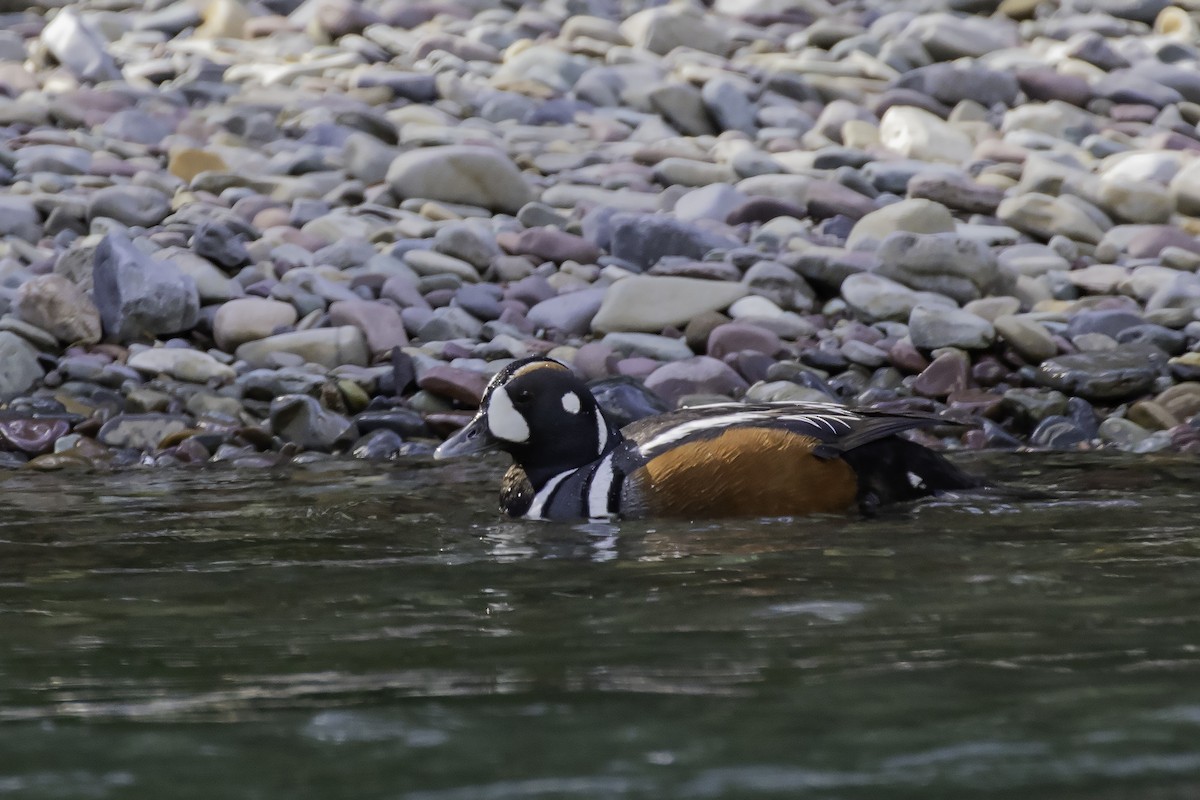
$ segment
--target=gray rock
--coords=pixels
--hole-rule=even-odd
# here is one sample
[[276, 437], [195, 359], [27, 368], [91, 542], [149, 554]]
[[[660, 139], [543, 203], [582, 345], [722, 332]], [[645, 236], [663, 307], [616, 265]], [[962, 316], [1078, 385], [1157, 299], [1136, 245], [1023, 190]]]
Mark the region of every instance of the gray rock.
[[323, 408], [315, 398], [305, 395], [293, 394], [275, 398], [271, 403], [268, 422], [273, 433], [308, 450], [329, 452], [340, 439], [352, 440], [357, 437], [352, 421], [347, 418]]
[[368, 185], [381, 183], [385, 180], [388, 170], [399, 153], [396, 149], [385, 144], [375, 137], [365, 133], [355, 132], [346, 139], [343, 149], [343, 157], [346, 170], [350, 176], [362, 181]]
[[388, 355], [395, 349], [409, 344], [403, 323], [397, 310], [388, 302], [367, 300], [344, 300], [335, 302], [329, 308], [330, 323], [335, 326], [350, 325], [360, 328], [366, 339], [367, 345], [373, 357], [378, 358]]
[[484, 324], [464, 309], [456, 307], [443, 307], [434, 310], [429, 321], [422, 325], [417, 336], [423, 341], [444, 341], [456, 339], [472, 339], [480, 337]]
[[481, 271], [487, 268], [494, 259], [504, 254], [492, 235], [477, 225], [462, 222], [447, 224], [439, 227], [434, 237], [434, 248], [441, 253], [465, 261]]
[[912, 312], [908, 321], [909, 335], [914, 346], [922, 349], [933, 350], [944, 347], [952, 347], [968, 350], [984, 349], [991, 345], [995, 337], [994, 326], [987, 321], [963, 310], [917, 306]]
[[33, 203], [28, 199], [20, 196], [10, 195], [0, 196], [0, 237], [13, 236], [26, 242], [33, 243], [37, 242], [42, 236], [42, 225], [39, 213]]
[[170, 211], [170, 202], [167, 196], [155, 189], [149, 187], [132, 185], [107, 186], [92, 194], [89, 200], [87, 213], [89, 221], [102, 217], [114, 219], [128, 227], [149, 227], [159, 224]]
[[667, 327], [684, 325], [694, 317], [707, 312], [721, 310], [748, 294], [748, 289], [741, 284], [681, 277], [633, 276], [616, 282], [607, 289], [602, 305], [592, 321], [592, 329], [598, 332], [622, 331], [657, 332]]
[[169, 261], [157, 261], [142, 253], [124, 233], [115, 232], [106, 236], [96, 249], [93, 273], [95, 300], [106, 336], [120, 342], [156, 337], [161, 334], [187, 331], [195, 325], [199, 314], [199, 300], [195, 282]]
[[242, 236], [230, 226], [222, 222], [206, 220], [198, 225], [193, 235], [191, 244], [196, 254], [226, 269], [233, 269], [247, 263], [251, 260], [250, 254], [242, 240]]
[[[916, 306], [924, 302], [928, 304], [929, 298], [887, 278], [869, 273], [859, 273], [847, 277], [841, 287], [841, 294], [846, 304], [862, 318], [870, 322], [885, 320], [902, 321], [906, 322]], [[945, 305], [950, 306], [950, 301], [946, 300]]]
[[894, 85], [903, 88], [916, 90], [949, 106], [953, 106], [964, 100], [971, 100], [987, 107], [999, 104], [1012, 107], [1020, 90], [1017, 78], [1009, 72], [990, 69], [979, 63], [939, 63], [912, 70], [901, 76]]
[[77, 11], [70, 7], [60, 9], [41, 34], [41, 40], [51, 54], [80, 80], [90, 82], [98, 82], [121, 79], [121, 74], [112, 56], [108, 53], [104, 39]]
[[723, 56], [727, 53], [730, 46], [728, 34], [709, 17], [692, 8], [681, 6], [665, 6], [640, 11], [627, 18], [620, 26], [620, 32], [633, 46], [664, 56], [677, 47], [689, 48]]
[[295, 307], [290, 304], [264, 298], [248, 297], [235, 299], [221, 305], [213, 319], [213, 334], [218, 346], [227, 352], [232, 352], [244, 343], [269, 336], [279, 328], [293, 325], [298, 317]]
[[642, 356], [661, 361], [673, 361], [691, 358], [694, 354], [688, 346], [685, 340], [654, 334], [645, 333], [613, 332], [605, 335], [602, 342], [614, 352], [626, 356]]
[[0, 371], [0, 400], [6, 400], [23, 393], [30, 389], [43, 377], [44, 373], [37, 359], [37, 350], [22, 337], [7, 331], [0, 331], [0, 364], [5, 365]]
[[951, 233], [955, 231], [954, 219], [948, 210], [940, 204], [926, 199], [908, 199], [891, 204], [865, 215], [855, 223], [846, 241], [846, 248], [858, 250], [875, 250], [888, 235], [900, 231], [925, 234]]
[[719, 235], [697, 225], [684, 222], [665, 215], [643, 214], [620, 214], [613, 218], [613, 225], [609, 249], [613, 256], [637, 265], [644, 269], [652, 266], [663, 256], [680, 256], [699, 260], [714, 249], [734, 247], [741, 243], [727, 237]]
[[100, 340], [102, 332], [99, 312], [90, 297], [69, 280], [59, 274], [39, 275], [22, 284], [15, 299], [14, 311], [21, 319], [50, 333], [62, 343], [94, 344]]
[[420, 148], [398, 156], [388, 169], [386, 180], [392, 191], [399, 198], [420, 198], [471, 205], [514, 214], [525, 204], [535, 199], [533, 193], [512, 161], [502, 152], [487, 147], [459, 145]]
[[1161, 351], [1135, 346], [1128, 346], [1120, 349], [1060, 356], [1044, 360], [1035, 375], [1035, 380], [1042, 385], [1095, 402], [1109, 402], [1133, 398], [1148, 392], [1165, 367], [1166, 357]]
[[1052, 336], [1047, 329], [1036, 321], [1019, 315], [1002, 315], [995, 320], [994, 325], [999, 337], [1008, 344], [1026, 361], [1036, 364], [1057, 354], [1057, 346]]
[[876, 272], [913, 289], [936, 292], [962, 303], [993, 293], [1010, 294], [1015, 285], [1015, 277], [999, 268], [996, 258], [989, 248], [980, 241], [954, 234], [928, 234], [897, 232], [886, 237], [875, 252], [880, 262]]
[[365, 337], [358, 328], [351, 326], [342, 326], [334, 328], [322, 328], [277, 334], [243, 344], [236, 349], [236, 357], [255, 367], [273, 366], [272, 357], [279, 354], [291, 354], [305, 362], [317, 364], [328, 369], [343, 365], [366, 366], [369, 362], [369, 354]]
[[757, 128], [757, 109], [748, 96], [752, 88], [748, 83], [728, 77], [719, 77], [705, 81], [702, 90], [702, 97], [710, 115], [720, 130], [733, 130], [743, 132], [753, 136]]
[[164, 414], [119, 414], [106, 422], [99, 430], [97, 438], [100, 442], [111, 447], [130, 448], [147, 452], [156, 450], [166, 437], [189, 428], [186, 420], [174, 415]]
[[601, 288], [580, 290], [556, 296], [543, 301], [532, 307], [526, 316], [530, 323], [539, 328], [557, 330], [569, 335], [578, 336], [585, 335], [590, 329], [593, 320], [600, 308], [607, 290]]
[[154, 347], [132, 354], [126, 362], [129, 367], [149, 376], [165, 374], [181, 381], [199, 383], [206, 383], [211, 380], [231, 381], [236, 377], [235, 369], [218, 361], [207, 353], [187, 348], [165, 347]]
[[646, 388], [663, 398], [670, 406], [675, 407], [683, 396], [696, 394], [735, 396], [744, 393], [749, 387], [745, 380], [722, 361], [705, 355], [664, 364], [649, 375], [645, 382]]

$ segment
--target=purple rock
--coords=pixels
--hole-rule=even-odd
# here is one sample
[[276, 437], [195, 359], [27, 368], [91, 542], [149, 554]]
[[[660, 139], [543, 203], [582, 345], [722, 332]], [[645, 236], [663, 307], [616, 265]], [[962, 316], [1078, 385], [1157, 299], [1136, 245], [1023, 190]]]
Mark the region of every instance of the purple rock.
[[1179, 228], [1168, 225], [1151, 225], [1131, 236], [1125, 249], [1131, 258], [1157, 258], [1166, 247], [1178, 247], [1194, 253], [1200, 253], [1200, 241]]
[[373, 357], [377, 358], [388, 355], [394, 348], [403, 347], [409, 343], [402, 318], [394, 306], [387, 302], [367, 300], [343, 300], [334, 302], [329, 308], [330, 321], [333, 326], [351, 325], [360, 329], [363, 333]]
[[914, 392], [921, 396], [933, 398], [944, 398], [953, 392], [963, 391], [968, 388], [970, 363], [969, 357], [961, 351], [948, 351], [939, 356], [922, 372], [918, 375], [912, 386]]
[[811, 183], [806, 197], [809, 215], [818, 220], [840, 215], [856, 220], [875, 210], [876, 206], [873, 200], [847, 187], [832, 181], [818, 180]]
[[624, 213], [614, 217], [610, 250], [613, 256], [645, 269], [653, 265], [665, 256], [680, 256], [699, 260], [715, 249], [736, 247], [741, 242], [706, 229], [700, 225], [685, 223], [665, 215]]
[[527, 314], [528, 320], [538, 328], [557, 330], [567, 334], [579, 336], [588, 333], [592, 321], [599, 309], [604, 297], [606, 290], [602, 288], [580, 290], [556, 296], [543, 301], [532, 307]]
[[590, 241], [580, 236], [574, 235], [553, 227], [541, 227], [523, 230], [517, 240], [513, 254], [529, 255], [541, 260], [559, 263], [569, 260], [584, 264], [593, 264], [601, 257], [602, 251]]
[[803, 219], [807, 213], [805, 208], [784, 201], [766, 197], [753, 197], [735, 208], [728, 214], [725, 220], [727, 224], [736, 225], [747, 223], [762, 223], [778, 217], [789, 217], [797, 219]]
[[52, 449], [55, 441], [70, 432], [70, 423], [63, 419], [16, 418], [0, 420], [0, 443], [28, 455], [37, 455], [48, 452]]
[[634, 356], [619, 360], [616, 365], [616, 374], [632, 378], [645, 379], [660, 366], [660, 362], [648, 357]]
[[505, 298], [518, 300], [530, 307], [557, 295], [557, 291], [542, 275], [531, 275], [510, 285], [505, 294]]
[[1043, 102], [1057, 100], [1081, 107], [1085, 107], [1093, 96], [1091, 86], [1084, 78], [1061, 73], [1051, 68], [1043, 69], [1027, 69], [1018, 71], [1016, 76], [1022, 90], [1033, 100]]
[[677, 405], [680, 398], [690, 394], [716, 394], [732, 396], [743, 393], [748, 387], [746, 381], [724, 362], [708, 356], [698, 356], [693, 358], [669, 363], [660, 367], [646, 379], [646, 386], [665, 400], [673, 407]]
[[768, 330], [746, 323], [733, 322], [716, 327], [709, 334], [706, 351], [709, 356], [718, 359], [724, 359], [728, 355], [746, 351], [757, 352], [772, 356], [777, 354], [785, 348], [779, 336]]
[[585, 378], [589, 380], [597, 380], [609, 377], [615, 373], [617, 358], [611, 346], [600, 342], [590, 342], [583, 345], [576, 351], [573, 363], [574, 369]]
[[489, 377], [484, 374], [446, 365], [436, 365], [426, 370], [418, 379], [417, 386], [428, 392], [455, 400], [468, 406], [477, 407], [481, 399]]

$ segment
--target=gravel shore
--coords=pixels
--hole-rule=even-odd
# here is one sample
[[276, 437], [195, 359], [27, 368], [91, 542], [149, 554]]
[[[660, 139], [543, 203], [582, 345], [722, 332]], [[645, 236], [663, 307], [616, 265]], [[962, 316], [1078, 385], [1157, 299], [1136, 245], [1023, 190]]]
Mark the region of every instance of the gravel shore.
[[521, 4], [484, 0], [306, 0], [37, 3], [0, 3], [0, 466], [45, 469], [222, 462], [256, 467], [347, 453], [376, 460], [423, 454], [470, 416], [489, 377], [509, 359], [543, 353], [574, 366], [619, 419], [716, 399], [815, 400], [936, 410], [977, 426], [926, 441], [937, 446], [1200, 451], [1200, 4], [1136, 0], [853, 0], [717, 0], [711, 4], [568, 0]]

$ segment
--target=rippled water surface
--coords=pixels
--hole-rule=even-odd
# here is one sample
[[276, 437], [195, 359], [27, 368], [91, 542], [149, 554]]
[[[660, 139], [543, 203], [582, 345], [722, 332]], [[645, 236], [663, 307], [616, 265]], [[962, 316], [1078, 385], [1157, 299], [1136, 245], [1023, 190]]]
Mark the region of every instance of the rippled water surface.
[[396, 798], [400, 800], [521, 800], [525, 798], [1200, 798], [1200, 464], [1191, 459], [1025, 455], [975, 456], [966, 466], [1023, 490], [930, 501], [870, 520], [838, 518], [571, 526], [503, 521], [492, 509], [501, 462], [375, 467], [340, 465], [276, 473], [132, 472], [112, 476], [0, 474], [0, 795], [26, 798]]

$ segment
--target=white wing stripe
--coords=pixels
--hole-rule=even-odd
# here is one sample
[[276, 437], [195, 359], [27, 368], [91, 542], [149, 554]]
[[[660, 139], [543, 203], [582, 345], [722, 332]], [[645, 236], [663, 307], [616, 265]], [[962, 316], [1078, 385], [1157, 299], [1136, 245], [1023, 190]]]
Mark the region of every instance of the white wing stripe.
[[[858, 419], [859, 415], [849, 409], [832, 405], [816, 407], [816, 413], [781, 414], [776, 411], [744, 411], [696, 420], [678, 425], [658, 435], [640, 447], [643, 456], [651, 457], [654, 451], [703, 431], [716, 430], [743, 424], [775, 420], [806, 424], [816, 428], [825, 427], [832, 433], [850, 430], [850, 421]], [[720, 404], [735, 407], [735, 404]], [[780, 404], [781, 409], [789, 404]]]

